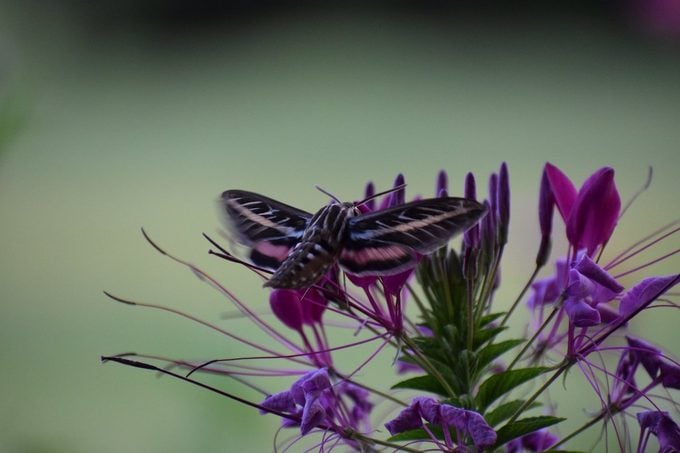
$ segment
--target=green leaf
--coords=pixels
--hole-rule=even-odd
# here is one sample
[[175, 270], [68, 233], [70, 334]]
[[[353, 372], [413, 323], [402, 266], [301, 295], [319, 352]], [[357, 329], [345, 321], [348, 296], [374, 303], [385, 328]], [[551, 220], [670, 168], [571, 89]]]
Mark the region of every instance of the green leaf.
[[496, 336], [507, 328], [507, 326], [500, 327], [489, 327], [480, 329], [476, 332], [474, 337], [473, 346], [475, 350], [488, 341], [492, 340]]
[[[485, 415], [484, 417], [489, 425], [494, 426], [508, 419], [524, 404], [525, 400], [515, 400], [500, 405]], [[540, 403], [534, 401], [527, 409], [540, 406]]]
[[477, 370], [480, 370], [490, 363], [496, 358], [525, 341], [521, 339], [513, 339], [491, 344], [480, 350], [478, 354], [477, 365]]
[[[425, 439], [430, 439], [430, 435], [422, 428], [415, 429], [396, 434], [387, 439], [388, 442], [411, 441]], [[433, 425], [427, 424], [427, 428], [432, 432], [437, 439], [443, 439], [443, 432], [440, 426]]]
[[501, 312], [497, 313], [492, 313], [484, 316], [480, 319], [479, 324], [480, 327], [484, 327], [495, 320], [505, 315], [505, 312]]
[[535, 367], [533, 368], [527, 368], [510, 370], [497, 374], [491, 376], [481, 384], [476, 399], [480, 412], [484, 412], [485, 410], [492, 402], [512, 389], [550, 370], [552, 368], [546, 367]]
[[437, 379], [430, 375], [425, 375], [423, 376], [419, 376], [402, 381], [392, 386], [391, 389], [397, 389], [404, 388], [425, 391], [448, 397], [448, 394]]
[[558, 423], [566, 419], [564, 418], [549, 416], [538, 416], [536, 417], [530, 417], [518, 420], [512, 423], [505, 425], [498, 430], [497, 431], [497, 440], [494, 447], [498, 447], [516, 438], [533, 432], [538, 430]]

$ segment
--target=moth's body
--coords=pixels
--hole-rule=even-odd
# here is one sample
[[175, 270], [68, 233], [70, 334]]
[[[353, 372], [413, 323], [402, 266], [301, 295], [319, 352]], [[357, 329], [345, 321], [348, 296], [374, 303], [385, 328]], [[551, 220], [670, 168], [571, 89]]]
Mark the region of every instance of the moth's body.
[[275, 271], [265, 286], [277, 288], [307, 288], [313, 286], [336, 264], [348, 273], [359, 276], [380, 276], [393, 275], [416, 265], [420, 255], [428, 254], [444, 245], [455, 235], [474, 225], [487, 212], [483, 205], [473, 200], [449, 197], [419, 200], [378, 211], [361, 213], [358, 208], [359, 204], [333, 201], [314, 215], [255, 193], [238, 190], [228, 190], [221, 195], [228, 221], [238, 241], [251, 248], [250, 257], [254, 264]]
[[314, 215], [305, 229], [301, 239], [294, 247], [265, 285], [276, 288], [295, 288], [308, 287], [318, 282], [321, 278], [338, 260], [342, 251], [347, 231], [347, 220], [356, 215], [357, 211], [354, 205], [349, 203], [338, 204], [334, 202], [320, 210]]

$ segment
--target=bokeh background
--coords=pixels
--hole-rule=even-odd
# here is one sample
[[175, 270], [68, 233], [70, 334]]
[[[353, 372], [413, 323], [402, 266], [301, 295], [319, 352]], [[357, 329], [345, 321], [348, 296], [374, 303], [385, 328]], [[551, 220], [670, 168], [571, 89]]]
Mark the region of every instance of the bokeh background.
[[[244, 320], [226, 319], [233, 310], [220, 295], [146, 245], [139, 232], [141, 225], [166, 248], [208, 270], [257, 310], [266, 311], [266, 293], [249, 273], [209, 256], [202, 232], [215, 233], [220, 226], [215, 200], [224, 188], [240, 188], [261, 192], [308, 210], [320, 208], [326, 198], [312, 187], [319, 184], [346, 200], [358, 198], [367, 179], [386, 189], [398, 172], [405, 172], [411, 194], [431, 195], [437, 170], [448, 169], [453, 193], [461, 193], [464, 174], [470, 170], [483, 178], [507, 160], [513, 192], [512, 224], [499, 303], [509, 304], [531, 271], [538, 242], [535, 209], [540, 171], [545, 160], [559, 165], [579, 183], [598, 166], [614, 165], [624, 201], [643, 185], [649, 165], [656, 169], [652, 186], [625, 216], [612, 244], [611, 254], [677, 217], [680, 161], [680, 52], [677, 1], [569, 2], [570, 7], [534, 2], [475, 2], [475, 7], [449, 2], [295, 2], [63, 1], [2, 1], [0, 9], [0, 452], [99, 452], [270, 451], [276, 420], [194, 387], [137, 370], [99, 362], [99, 355], [133, 351], [202, 359], [248, 354], [246, 350], [207, 329], [165, 313], [129, 307], [106, 300], [101, 290], [142, 301], [165, 304], [200, 316], [239, 333], [257, 336]], [[670, 312], [644, 314], [630, 329], [678, 350], [678, 314]], [[558, 401], [571, 418], [561, 431], [565, 432], [599, 407], [592, 393], [575, 375]], [[392, 383], [390, 352], [362, 372], [368, 382]], [[207, 379], [214, 384], [250, 397], [257, 397], [231, 381]], [[639, 260], [638, 264], [679, 245], [674, 237]], [[676, 258], [650, 268], [652, 273], [671, 273], [680, 267]], [[599, 433], [595, 429], [570, 447], [588, 450]], [[270, 390], [281, 390], [286, 384], [270, 380]]]

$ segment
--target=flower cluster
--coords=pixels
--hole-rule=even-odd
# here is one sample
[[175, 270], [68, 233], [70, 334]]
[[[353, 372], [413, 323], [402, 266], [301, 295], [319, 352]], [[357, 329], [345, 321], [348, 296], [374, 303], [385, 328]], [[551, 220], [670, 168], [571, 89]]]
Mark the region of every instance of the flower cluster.
[[[651, 264], [674, 257], [679, 248], [645, 263], [629, 264], [643, 251], [670, 238], [680, 230], [675, 221], [610, 259], [603, 259], [615, 245], [610, 240], [624, 212], [612, 167], [596, 170], [578, 189], [560, 169], [547, 163], [540, 182], [537, 217], [540, 228], [534, 270], [513, 304], [500, 312], [496, 302], [505, 248], [510, 238], [510, 180], [506, 163], [488, 178], [487, 197], [480, 197], [476, 176], [468, 173], [463, 188], [466, 203], [478, 206], [475, 215], [446, 225], [436, 223], [456, 216], [454, 211], [427, 213], [427, 209], [399, 217], [410, 226], [439, 228], [458, 228], [464, 234], [459, 248], [445, 247], [417, 252], [409, 248], [409, 228], [384, 224], [384, 228], [404, 234], [404, 244], [395, 239], [366, 245], [370, 259], [397, 263], [397, 272], [356, 273], [334, 264], [316, 284], [306, 288], [270, 289], [269, 308], [277, 323], [251, 308], [227, 287], [195, 265], [170, 254], [144, 235], [157, 250], [186, 267], [226, 296], [242, 314], [270, 338], [271, 342], [259, 342], [172, 308], [111, 297], [128, 304], [172, 312], [214, 330], [256, 351], [257, 355], [200, 361], [134, 354], [108, 356], [103, 359], [154, 371], [187, 381], [282, 419], [281, 427], [295, 429], [296, 435], [283, 443], [286, 448], [329, 450], [338, 447], [355, 451], [400, 450], [540, 452], [561, 447], [592, 426], [613, 427], [621, 450], [632, 449], [632, 430], [615, 428], [632, 414], [639, 420], [637, 451], [645, 451], [654, 441], [664, 453], [680, 449], [680, 430], [669, 407], [678, 410], [672, 394], [680, 388], [680, 365], [668, 352], [629, 332], [632, 319], [652, 307], [677, 308], [671, 290], [680, 280], [680, 274], [645, 275]], [[582, 372], [601, 404], [592, 417], [571, 433], [561, 432], [559, 423], [569, 417], [549, 397], [550, 387], [572, 369]], [[365, 198], [352, 206], [360, 214], [391, 212], [406, 204], [405, 179], [399, 174], [391, 190], [377, 195], [373, 183], [366, 184]], [[381, 354], [393, 355], [395, 381], [384, 388], [374, 388], [361, 380], [361, 370]], [[211, 373], [229, 377], [263, 394], [261, 400], [248, 400], [198, 381], [194, 374]], [[538, 280], [538, 276], [550, 261], [555, 207], [565, 225], [566, 252], [554, 260], [553, 272]], [[532, 316], [524, 338], [508, 338], [507, 327], [524, 300]], [[259, 281], [267, 281], [267, 271], [237, 257], [209, 238], [215, 249], [210, 253], [250, 269]], [[442, 171], [436, 179], [434, 196], [452, 203], [447, 174]], [[353, 367], [341, 370], [334, 357], [350, 350]], [[349, 329], [354, 339], [340, 342], [330, 330]], [[178, 374], [167, 364], [189, 371]]]

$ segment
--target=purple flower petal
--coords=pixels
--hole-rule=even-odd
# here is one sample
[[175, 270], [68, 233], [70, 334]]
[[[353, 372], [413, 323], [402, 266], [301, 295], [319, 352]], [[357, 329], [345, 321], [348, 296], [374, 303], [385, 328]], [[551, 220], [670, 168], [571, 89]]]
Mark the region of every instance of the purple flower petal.
[[415, 402], [400, 412], [398, 416], [384, 425], [391, 435], [393, 435], [421, 427], [423, 424], [419, 411], [419, 405]]
[[575, 269], [571, 269], [569, 272], [569, 279], [566, 291], [567, 295], [572, 298], [584, 298], [590, 296], [593, 292], [594, 286], [590, 280]]
[[412, 404], [417, 405], [420, 411], [420, 415], [426, 420], [431, 423], [436, 424], [441, 424], [441, 418], [439, 408], [440, 404], [432, 398], [426, 397], [419, 397], [414, 399]]
[[[364, 193], [364, 199], [368, 199], [374, 196], [375, 192], [375, 188], [373, 182], [369, 181], [366, 185]], [[366, 207], [369, 211], [374, 211], [375, 209], [375, 199], [372, 199], [361, 205], [362, 206]]]
[[402, 186], [402, 187], [391, 193], [389, 199], [389, 203], [388, 207], [391, 207], [403, 204], [405, 203], [405, 187], [403, 187], [405, 184], [405, 180], [404, 175], [400, 173], [395, 179], [393, 186], [396, 188]]
[[523, 447], [532, 452], [541, 452], [545, 450], [549, 447], [558, 442], [559, 438], [547, 430], [544, 429], [528, 434], [522, 437], [521, 440]]
[[680, 451], [680, 428], [670, 417], [667, 412], [657, 411], [646, 411], [637, 414], [637, 418], [642, 430], [641, 435], [641, 439], [644, 435], [644, 431], [649, 430], [657, 436], [659, 447], [659, 452], [664, 453], [668, 453]]
[[466, 410], [467, 414], [467, 425], [466, 429], [470, 436], [476, 448], [481, 450], [494, 444], [497, 439], [497, 434], [488, 424], [482, 416], [477, 412]]
[[614, 182], [614, 169], [605, 167], [597, 171], [586, 180], [581, 188], [573, 205], [571, 213], [567, 221], [566, 232], [569, 242], [577, 249], [586, 248], [588, 254], [592, 255], [599, 246], [607, 242], [614, 230], [620, 213], [621, 203], [619, 195]]
[[468, 419], [467, 411], [448, 404], [440, 404], [439, 409], [440, 423], [448, 427], [453, 427], [458, 430], [466, 430]]
[[316, 399], [310, 399], [305, 404], [302, 415], [300, 426], [302, 435], [305, 435], [322, 422], [326, 414], [323, 405]]
[[303, 323], [302, 309], [300, 303], [298, 292], [294, 290], [284, 289], [275, 289], [270, 294], [270, 306], [275, 316], [287, 326], [294, 330], [301, 331]]
[[550, 184], [555, 203], [565, 223], [569, 219], [574, 203], [577, 197], [577, 192], [572, 182], [563, 172], [553, 165], [549, 163], [546, 163], [544, 170]]
[[555, 203], [555, 201], [549, 180], [545, 169], [544, 169], [540, 185], [539, 196], [539, 203], [538, 210], [540, 230], [543, 237], [550, 237], [552, 230], [552, 220]]
[[680, 281], [680, 274], [666, 276], [646, 278], [629, 290], [622, 298], [619, 307], [620, 316], [628, 316], [632, 314], [642, 307], [647, 305], [663, 294], [668, 291]]
[[631, 349], [629, 351], [632, 356], [641, 363], [651, 378], [655, 378], [659, 369], [661, 350], [655, 347], [647, 342], [637, 338], [629, 336], [626, 336], [627, 343]]
[[507, 242], [507, 238], [510, 215], [510, 194], [509, 177], [507, 168], [507, 164], [503, 162], [499, 171], [498, 190], [498, 212], [500, 231], [499, 230], [500, 241], [502, 244]]
[[661, 362], [659, 363], [661, 381], [662, 385], [667, 388], [680, 389], [680, 367], [672, 363]]
[[435, 197], [448, 197], [448, 176], [445, 170], [441, 170], [438, 175], [435, 193]]
[[320, 369], [306, 375], [306, 379], [301, 382], [301, 387], [305, 395], [306, 399], [312, 398], [316, 398], [322, 391], [331, 387], [330, 379], [327, 370], [325, 369]]
[[[293, 397], [291, 391], [284, 391], [268, 396], [261, 404], [263, 407], [277, 411], [289, 413], [294, 413], [296, 410], [296, 405]], [[266, 413], [266, 411], [261, 411], [262, 413]]]
[[[463, 240], [466, 247], [471, 248], [476, 248], [479, 242], [479, 227], [476, 223], [474, 226], [467, 230], [464, 234]], [[466, 198], [473, 200], [476, 200], [476, 184], [474, 176], [472, 173], [467, 173], [465, 181], [465, 188], [464, 193]]]
[[577, 271], [591, 280], [617, 294], [623, 291], [624, 287], [620, 284], [602, 268], [598, 265], [587, 255], [584, 253], [574, 267]]
[[568, 315], [571, 323], [577, 327], [587, 327], [599, 324], [601, 321], [600, 315], [598, 311], [592, 307], [582, 299], [577, 297], [572, 297], [565, 299], [564, 308]]
[[601, 322], [605, 324], [609, 324], [614, 322], [618, 320], [619, 318], [618, 312], [611, 308], [607, 306], [602, 304], [598, 304], [595, 308], [600, 314]]

